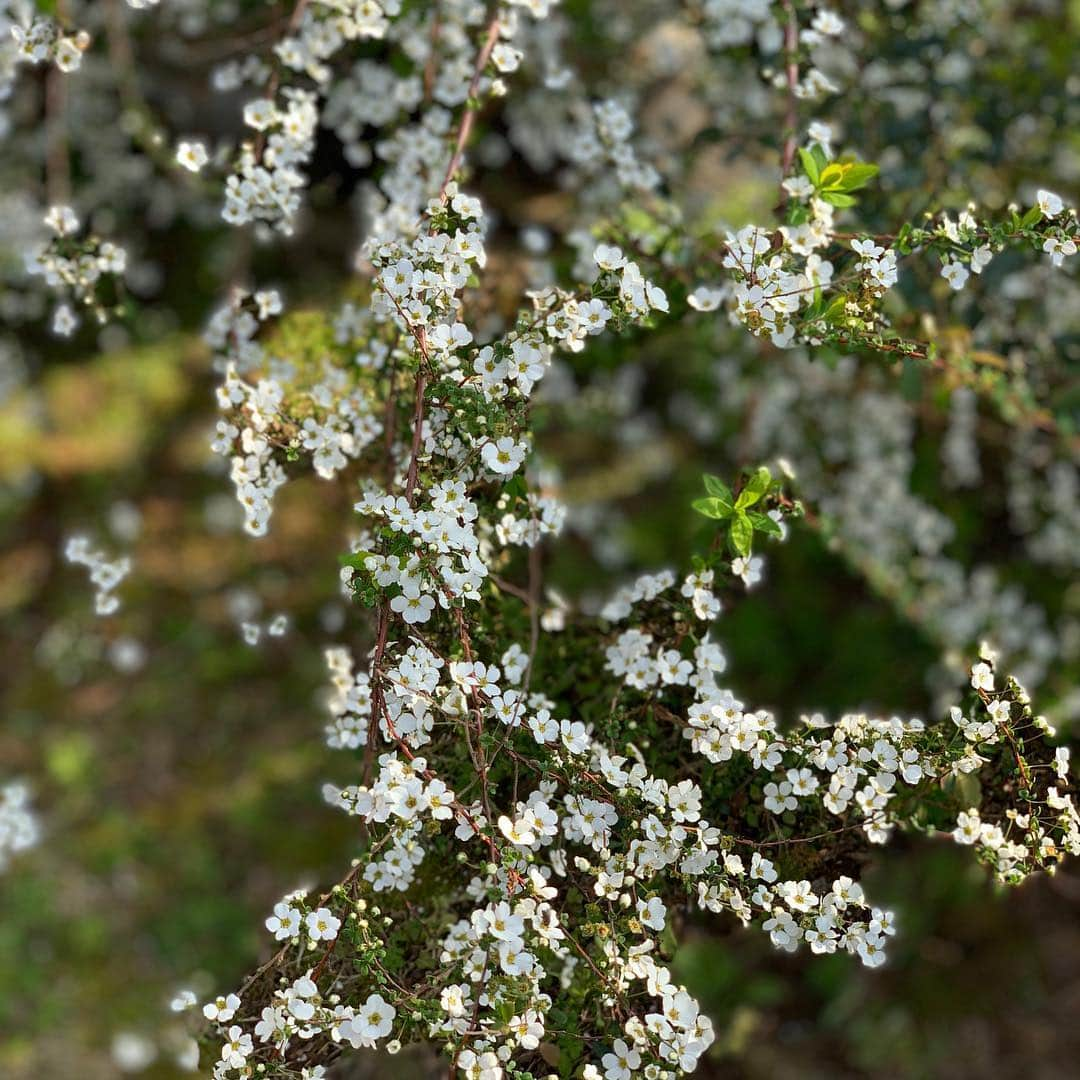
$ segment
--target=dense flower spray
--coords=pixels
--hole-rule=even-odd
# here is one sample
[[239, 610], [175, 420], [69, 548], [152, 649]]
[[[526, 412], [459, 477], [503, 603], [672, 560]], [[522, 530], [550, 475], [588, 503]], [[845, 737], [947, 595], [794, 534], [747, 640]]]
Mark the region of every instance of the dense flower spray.
[[[1068, 752], [990, 644], [957, 659], [993, 618], [1019, 626], [1022, 606], [953, 572], [943, 556], [949, 525], [891, 480], [908, 469], [906, 415], [876, 383], [858, 383], [866, 353], [957, 375], [948, 403], [947, 475], [958, 487], [979, 483], [970, 430], [981, 396], [1025, 432], [1047, 437], [1067, 489], [1072, 436], [1006, 377], [985, 377], [967, 360], [896, 327], [896, 288], [908, 267], [961, 294], [1008, 251], [1068, 273], [1078, 244], [1077, 212], [1041, 188], [1027, 206], [931, 212], [882, 232], [859, 228], [858, 203], [882, 170], [845, 150], [830, 125], [803, 112], [842, 90], [847, 23], [827, 5], [761, 1], [685, 3], [676, 12], [710, 59], [751, 50], [784, 114], [772, 220], [690, 230], [662, 153], [639, 137], [633, 92], [595, 97], [563, 49], [557, 1], [300, 0], [267, 53], [218, 70], [219, 90], [243, 90], [241, 142], [216, 148], [208, 133], [173, 139], [164, 164], [192, 184], [214, 183], [219, 218], [275, 244], [299, 231], [321, 129], [334, 132], [350, 167], [369, 170], [358, 196], [366, 228], [347, 299], [317, 313], [313, 347], [294, 350], [281, 289], [235, 285], [207, 325], [220, 413], [214, 438], [252, 538], [272, 530], [275, 495], [304, 470], [348, 493], [339, 589], [352, 605], [351, 644], [328, 647], [327, 743], [344, 754], [325, 800], [356, 820], [361, 850], [335, 886], [285, 894], [265, 920], [277, 951], [240, 986], [202, 1005], [207, 1055], [218, 1080], [264, 1075], [314, 1077], [341, 1052], [427, 1039], [443, 1047], [452, 1074], [475, 1080], [551, 1075], [653, 1080], [691, 1073], [714, 1040], [713, 1024], [669, 964], [682, 924], [692, 911], [737, 919], [783, 950], [850, 954], [872, 968], [883, 963], [897, 926], [856, 879], [863, 852], [911, 829], [968, 845], [1002, 883], [1014, 884], [1080, 850]], [[604, 340], [626, 351], [677, 323], [788, 352], [826, 350], [845, 359], [792, 376], [761, 387], [745, 437], [761, 467], [705, 478], [692, 510], [712, 531], [690, 566], [638, 576], [601, 602], [578, 609], [544, 593], [543, 552], [578, 525], [536, 450], [536, 412], [566, 404], [558, 386], [573, 358]], [[802, 527], [826, 530], [870, 579], [886, 564], [910, 566], [911, 579], [886, 583], [920, 610], [967, 681], [933, 717], [810, 714], [793, 723], [743, 698], [722, 646], [724, 616], [767, 572], [769, 549]], [[558, 238], [569, 258], [540, 265], [508, 318], [498, 318], [497, 212], [479, 194], [486, 161], [477, 117], [502, 106], [514, 141], [531, 164], [555, 171], [571, 206]], [[83, 230], [74, 208], [56, 201], [26, 267], [54, 295], [53, 332], [75, 333], [79, 307], [103, 321], [123, 314], [128, 256], [119, 244]], [[84, 46], [52, 17], [15, 23], [18, 59], [77, 74]], [[90, 570], [99, 614], [112, 615], [129, 561], [110, 562], [77, 536], [65, 552]], [[869, 424], [839, 417], [827, 450], [808, 463], [802, 427], [821, 420], [849, 388]], [[26, 846], [29, 831], [18, 792], [4, 804], [8, 847]], [[1030, 528], [1048, 559], [1071, 557], [1049, 528]], [[747, 373], [716, 362], [739, 409]], [[964, 591], [976, 623], [957, 628], [949, 596]], [[1034, 670], [1048, 652], [1022, 630]], [[788, 399], [797, 380], [806, 386], [803, 416]], [[525, 245], [541, 254], [552, 237], [534, 232]], [[254, 644], [265, 628], [244, 619], [243, 635]], [[276, 637], [289, 625], [283, 613], [264, 627]]]

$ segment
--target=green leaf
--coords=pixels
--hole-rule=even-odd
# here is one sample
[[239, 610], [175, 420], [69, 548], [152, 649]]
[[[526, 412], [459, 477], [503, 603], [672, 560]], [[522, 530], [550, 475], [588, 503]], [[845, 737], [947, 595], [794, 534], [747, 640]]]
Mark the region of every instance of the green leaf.
[[338, 563], [343, 567], [351, 567], [357, 570], [365, 570], [365, 560], [370, 556], [371, 552], [362, 551], [357, 553], [347, 554], [338, 554]]
[[820, 174], [819, 186], [824, 192], [833, 193], [849, 192], [865, 186], [879, 171], [878, 166], [871, 164], [851, 161], [830, 163]]
[[733, 503], [733, 498], [731, 490], [720, 478], [710, 474], [705, 474], [703, 478], [705, 486], [708, 494], [729, 503]]
[[850, 207], [856, 205], [856, 199], [852, 196], [832, 190], [822, 192], [821, 196], [824, 201], [836, 207], [841, 208]]
[[820, 166], [813, 153], [800, 147], [798, 151], [803, 168], [807, 176], [815, 187], [817, 187], [820, 179]]
[[779, 524], [771, 517], [767, 514], [751, 511], [746, 515], [756, 531], [779, 537], [782, 537], [783, 533]]
[[746, 557], [750, 556], [754, 528], [751, 522], [744, 513], [736, 513], [731, 524], [729, 537], [732, 548], [739, 555]]
[[691, 504], [693, 510], [707, 517], [719, 520], [730, 516], [735, 511], [731, 503], [715, 497], [694, 500]]
[[829, 164], [820, 172], [819, 182], [821, 189], [840, 189], [840, 185], [844, 174], [844, 166], [835, 162]]
[[528, 494], [528, 487], [525, 478], [519, 474], [511, 478], [503, 487], [504, 493], [512, 497], [522, 498], [526, 498]]
[[825, 309], [825, 299], [820, 285], [815, 287], [812, 300], [807, 306], [803, 314], [804, 321], [808, 323], [816, 320], [821, 317]]
[[847, 310], [847, 298], [843, 295], [839, 295], [832, 300], [824, 313], [824, 318], [826, 322], [833, 324], [837, 324], [845, 317]]
[[747, 482], [740, 493], [735, 503], [735, 510], [743, 510], [755, 504], [767, 492], [772, 482], [771, 471], [766, 467], [762, 465]]
[[788, 203], [787, 214], [787, 220], [789, 225], [796, 226], [806, 223], [810, 217], [810, 211], [809, 207], [802, 203], [792, 201]]
[[850, 192], [865, 186], [879, 173], [879, 167], [874, 164], [854, 162], [842, 165], [843, 173], [839, 186], [840, 191]]
[[1042, 214], [1039, 207], [1036, 205], [1030, 208], [1022, 217], [1019, 224], [1019, 228], [1027, 228], [1032, 227], [1038, 223], [1042, 218]]

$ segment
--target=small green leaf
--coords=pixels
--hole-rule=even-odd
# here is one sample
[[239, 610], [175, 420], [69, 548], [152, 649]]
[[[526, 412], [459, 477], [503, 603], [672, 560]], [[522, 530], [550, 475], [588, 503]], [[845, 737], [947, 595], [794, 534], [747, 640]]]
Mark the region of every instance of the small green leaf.
[[838, 208], [844, 208], [856, 205], [856, 199], [852, 196], [843, 193], [838, 191], [830, 190], [828, 191], [823, 191], [821, 196], [824, 201]]
[[357, 570], [361, 570], [365, 569], [365, 560], [370, 556], [370, 552], [362, 551], [357, 553], [347, 554], [338, 554], [338, 563], [343, 567], [351, 567]]
[[735, 503], [735, 509], [743, 510], [755, 504], [767, 492], [772, 482], [771, 471], [766, 467], [762, 465], [747, 482], [740, 493]]
[[839, 323], [845, 316], [847, 312], [847, 298], [843, 295], [837, 295], [830, 303], [824, 313], [823, 319], [827, 322], [833, 324]]
[[756, 531], [779, 537], [782, 537], [783, 533], [779, 524], [771, 517], [767, 514], [751, 511], [746, 515], [751, 522]]
[[720, 520], [730, 516], [734, 511], [732, 504], [719, 498], [711, 497], [694, 500], [691, 505], [695, 511], [709, 518]]
[[788, 224], [794, 226], [805, 224], [810, 219], [810, 211], [809, 207], [802, 203], [792, 201], [788, 203], [787, 216]]
[[753, 525], [746, 515], [742, 513], [737, 513], [732, 520], [729, 537], [732, 548], [739, 555], [746, 557], [750, 556], [753, 533]]
[[512, 497], [522, 498], [526, 498], [528, 494], [528, 487], [524, 477], [519, 474], [514, 476], [503, 486], [503, 492]]
[[844, 166], [834, 162], [825, 167], [820, 174], [819, 182], [822, 189], [839, 189], [844, 173]]
[[798, 152], [804, 170], [811, 183], [818, 187], [820, 176], [820, 167], [813, 153], [803, 148], [799, 148]]
[[1039, 207], [1036, 205], [1030, 208], [1022, 217], [1019, 224], [1019, 228], [1027, 228], [1032, 227], [1038, 223], [1042, 218], [1042, 214]]
[[843, 176], [838, 186], [841, 191], [849, 192], [865, 186], [879, 173], [879, 167], [874, 164], [854, 162], [843, 165]]
[[730, 488], [719, 478], [714, 475], [709, 474], [705, 474], [703, 478], [706, 490], [710, 495], [729, 503], [733, 503], [733, 497]]
[[812, 301], [807, 307], [804, 314], [804, 320], [807, 322], [813, 322], [820, 318], [824, 313], [826, 308], [825, 297], [819, 284], [815, 287]]

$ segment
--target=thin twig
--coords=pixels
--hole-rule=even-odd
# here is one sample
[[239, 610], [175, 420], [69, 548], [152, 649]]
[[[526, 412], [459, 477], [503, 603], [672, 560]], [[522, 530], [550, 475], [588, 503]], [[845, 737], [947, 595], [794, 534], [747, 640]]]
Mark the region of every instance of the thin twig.
[[458, 169], [479, 107], [475, 99], [483, 73], [499, 35], [499, 17], [497, 13], [490, 21], [484, 43], [478, 55], [472, 78], [468, 89], [465, 110], [458, 132], [455, 148], [448, 165], [440, 188], [439, 199], [442, 204], [446, 202], [448, 187]]
[[781, 182], [789, 175], [794, 161], [797, 145], [797, 126], [798, 122], [797, 99], [797, 91], [799, 75], [798, 52], [798, 19], [792, 0], [784, 0], [783, 7], [787, 16], [784, 35], [785, 71], [787, 94], [787, 100], [785, 118], [785, 139], [782, 156], [781, 171], [780, 206], [784, 207], [789, 197]]

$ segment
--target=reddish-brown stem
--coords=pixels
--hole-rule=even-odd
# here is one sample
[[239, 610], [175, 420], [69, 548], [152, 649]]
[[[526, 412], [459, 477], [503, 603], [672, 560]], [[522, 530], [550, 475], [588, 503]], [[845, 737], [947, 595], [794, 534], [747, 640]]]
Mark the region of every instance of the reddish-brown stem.
[[[798, 118], [796, 94], [799, 76], [798, 53], [798, 19], [792, 0], [785, 0], [783, 6], [787, 17], [784, 36], [785, 72], [787, 91], [787, 101], [785, 117], [785, 140], [782, 153], [781, 180], [786, 179], [792, 168], [797, 146], [797, 128]], [[786, 190], [781, 186], [780, 195], [780, 207], [785, 206], [788, 197]]]
[[[286, 25], [282, 38], [292, 35], [298, 28], [310, 0], [298, 0]], [[266, 87], [265, 97], [271, 101], [276, 99], [282, 76], [282, 63], [276, 60]], [[267, 136], [266, 131], [261, 131], [257, 136], [254, 152], [257, 160], [261, 158], [266, 144]]]
[[499, 19], [497, 14], [490, 22], [484, 42], [479, 54], [469, 86], [465, 110], [458, 132], [455, 147], [440, 187], [439, 200], [445, 204], [449, 184], [460, 166], [463, 153], [470, 134], [478, 107], [474, 101], [481, 79], [499, 35]]
[[[406, 483], [406, 497], [411, 507], [414, 500], [418, 470], [418, 462], [421, 448], [424, 417], [424, 395], [427, 383], [427, 373], [423, 370], [419, 370], [417, 377], [413, 424], [412, 448]], [[419, 334], [424, 335], [422, 329]]]
[[45, 75], [46, 151], [46, 185], [47, 197], [51, 205], [66, 204], [70, 199], [70, 167], [67, 134], [67, 97], [66, 74], [54, 65], [49, 67]]

